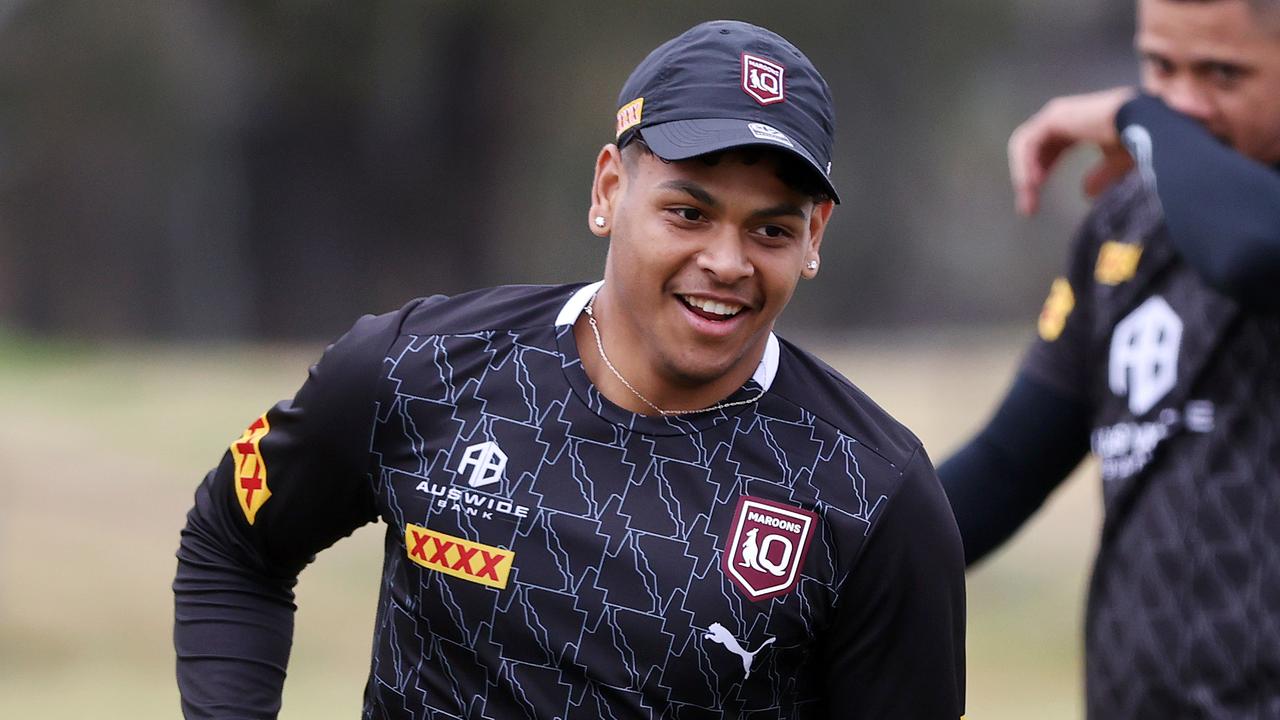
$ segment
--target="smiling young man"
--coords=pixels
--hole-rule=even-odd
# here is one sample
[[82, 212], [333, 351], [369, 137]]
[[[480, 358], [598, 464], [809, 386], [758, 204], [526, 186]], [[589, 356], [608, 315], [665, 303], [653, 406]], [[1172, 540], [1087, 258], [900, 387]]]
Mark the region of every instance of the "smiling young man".
[[[593, 301], [593, 315], [610, 327], [610, 344], [622, 350], [614, 367], [649, 389], [649, 395], [639, 396], [609, 372], [600, 354], [586, 356], [584, 362], [593, 378], [599, 376], [606, 395], [618, 396], [624, 406], [638, 412], [705, 408], [742, 385], [754, 372], [766, 350], [774, 322], [788, 302], [800, 278], [816, 276], [822, 234], [835, 206], [828, 192], [811, 180], [806, 187], [800, 161], [766, 148], [739, 149], [679, 162], [662, 160], [638, 137], [621, 150], [615, 145], [606, 146], [598, 157], [591, 212], [606, 221], [592, 230], [612, 238], [605, 271], [607, 281]], [[593, 345], [587, 315], [576, 324], [580, 344]]]
[[1105, 517], [1090, 593], [1086, 626], [1087, 701], [1089, 718], [1280, 718], [1280, 290], [1280, 0], [1138, 0], [1137, 50], [1142, 63], [1142, 92], [1124, 88], [1054, 100], [1013, 133], [1009, 158], [1020, 210], [1034, 213], [1041, 187], [1065, 149], [1082, 142], [1099, 146], [1103, 159], [1086, 178], [1086, 190], [1096, 193], [1123, 177], [1100, 198], [1079, 232], [1066, 275], [1055, 280], [1039, 320], [1039, 332], [1011, 389], [987, 427], [939, 468], [963, 535], [968, 562], [978, 561], [1012, 534], [1090, 449], [1100, 460]]
[[800, 279], [813, 277], [837, 193], [828, 178], [834, 128], [827, 85], [803, 54], [780, 36], [746, 23], [721, 21], [697, 26], [656, 49], [638, 66], [622, 90], [616, 137], [597, 157], [587, 226], [610, 243], [603, 281], [586, 285], [501, 287], [413, 301], [398, 312], [363, 319], [326, 351], [300, 392], [254, 420], [200, 487], [178, 552], [175, 635], [183, 708], [188, 717], [275, 717], [292, 637], [294, 582], [314, 554], [361, 525], [378, 519], [387, 524], [383, 576], [363, 711], [366, 718], [957, 718], [963, 713], [963, 562], [956, 525], [921, 443], [837, 373], [772, 332]]

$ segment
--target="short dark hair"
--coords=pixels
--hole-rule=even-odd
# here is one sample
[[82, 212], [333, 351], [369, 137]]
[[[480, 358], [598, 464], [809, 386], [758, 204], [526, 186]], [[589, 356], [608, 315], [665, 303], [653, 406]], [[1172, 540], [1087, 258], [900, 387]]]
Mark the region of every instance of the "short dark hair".
[[[814, 171], [798, 158], [793, 155], [765, 145], [747, 145], [697, 156], [692, 160], [699, 160], [709, 166], [717, 165], [727, 154], [734, 153], [741, 157], [744, 164], [752, 165], [767, 157], [773, 159], [777, 168], [777, 177], [792, 190], [810, 197], [816, 205], [833, 199], [825, 189], [826, 183], [816, 176]], [[669, 162], [652, 151], [638, 132], [625, 139], [621, 149], [624, 166], [630, 169], [638, 155], [649, 155], [665, 163]]]

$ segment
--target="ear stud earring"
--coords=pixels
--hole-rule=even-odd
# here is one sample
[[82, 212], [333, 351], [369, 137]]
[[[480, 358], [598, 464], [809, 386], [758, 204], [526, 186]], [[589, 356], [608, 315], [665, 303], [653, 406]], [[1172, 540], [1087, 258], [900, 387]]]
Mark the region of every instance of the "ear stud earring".
[[594, 219], [594, 223], [597, 228], [604, 228], [606, 224], [606, 219], [602, 216], [596, 216]]
[[817, 270], [819, 264], [817, 260], [809, 260], [806, 265], [806, 270], [813, 271]]

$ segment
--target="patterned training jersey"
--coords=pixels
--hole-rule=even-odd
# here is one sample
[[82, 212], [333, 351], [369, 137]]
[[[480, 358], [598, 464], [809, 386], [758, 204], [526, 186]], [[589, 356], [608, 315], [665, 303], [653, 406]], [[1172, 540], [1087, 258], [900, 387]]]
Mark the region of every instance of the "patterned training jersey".
[[[765, 393], [758, 402], [666, 419], [627, 412], [598, 393], [581, 367], [572, 324], [597, 286], [502, 287], [416, 301], [397, 312], [363, 319], [327, 351], [295, 398], [277, 405], [249, 427], [200, 489], [179, 554], [179, 677], [188, 714], [223, 700], [239, 665], [207, 662], [209, 644], [224, 642], [223, 654], [246, 656], [261, 637], [238, 642], [204, 638], [193, 588], [245, 583], [246, 567], [263, 578], [293, 578], [312, 555], [369, 520], [386, 523], [385, 556], [364, 709], [365, 718], [756, 718], [958, 718], [963, 712], [963, 561], [954, 520], [921, 443], [832, 369], [774, 335], [755, 375], [730, 401]], [[203, 576], [232, 566], [219, 581]]]
[[1101, 464], [1105, 518], [1088, 604], [1086, 646], [1088, 710], [1090, 718], [1280, 718], [1280, 316], [1245, 308], [1211, 288], [1174, 251], [1156, 198], [1137, 172], [1098, 203], [1079, 236], [1068, 275], [1055, 281], [1040, 318], [1040, 336], [1025, 361], [1024, 372], [1091, 406], [1091, 445]]

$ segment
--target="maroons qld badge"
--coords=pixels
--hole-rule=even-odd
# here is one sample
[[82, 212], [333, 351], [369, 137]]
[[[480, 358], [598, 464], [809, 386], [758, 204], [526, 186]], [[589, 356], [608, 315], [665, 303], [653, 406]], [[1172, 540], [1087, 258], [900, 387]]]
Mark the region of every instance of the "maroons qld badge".
[[817, 516], [810, 511], [749, 496], [742, 496], [734, 513], [722, 558], [722, 569], [729, 579], [754, 602], [790, 592], [797, 584], [806, 554], [816, 528]]
[[781, 65], [764, 58], [745, 53], [741, 55], [742, 69], [742, 90], [763, 106], [785, 101], [785, 89], [784, 82], [785, 68]]

